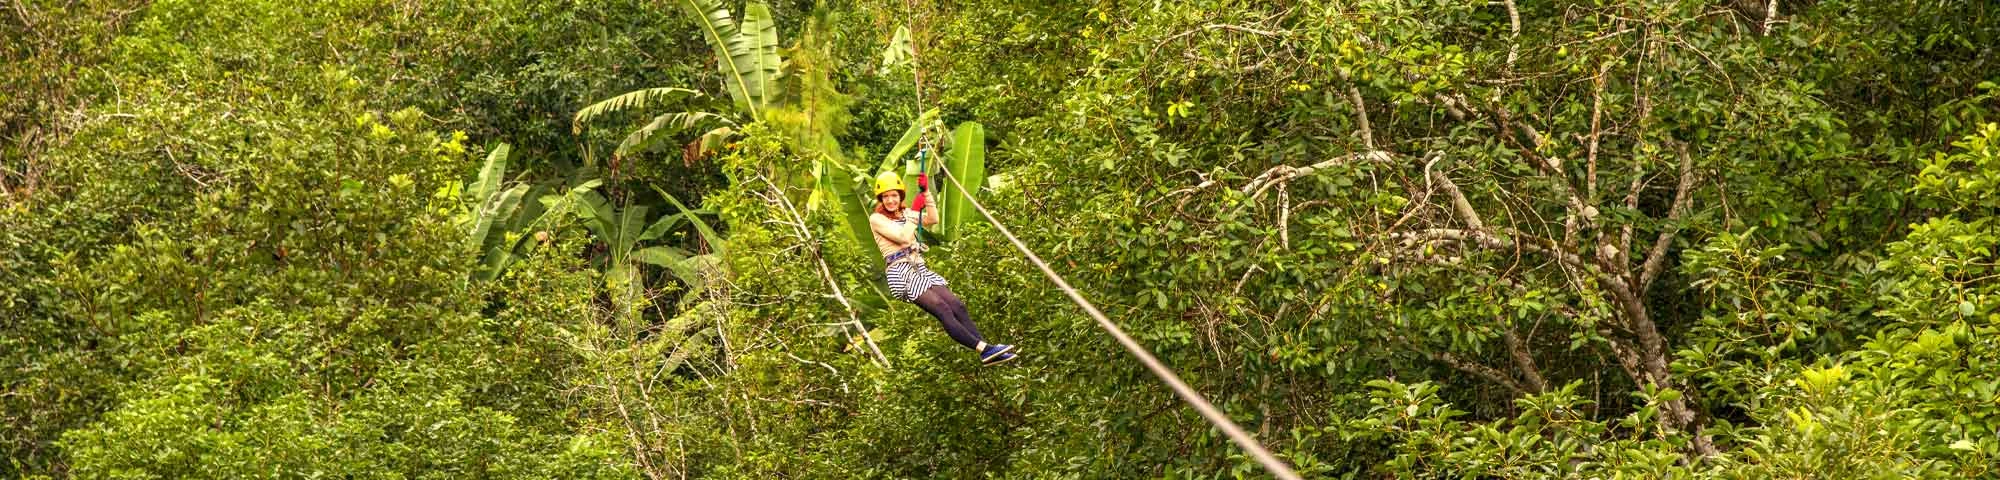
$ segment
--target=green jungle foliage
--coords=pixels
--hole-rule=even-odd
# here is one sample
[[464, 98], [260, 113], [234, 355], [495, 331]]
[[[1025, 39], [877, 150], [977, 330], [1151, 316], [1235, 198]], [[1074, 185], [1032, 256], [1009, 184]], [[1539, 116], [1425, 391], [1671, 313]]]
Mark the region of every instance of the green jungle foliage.
[[[0, 455], [0, 478], [1264, 478], [1271, 475], [1153, 378], [1032, 266], [971, 204], [976, 199], [1125, 329], [1306, 478], [2000, 478], [2000, 54], [2000, 3], [1972, 1], [1753, 0], [767, 1], [26, 0], [0, 4]], [[991, 340], [1021, 345], [1022, 360], [985, 368], [920, 309], [890, 298], [867, 222], [875, 173], [928, 174], [944, 221], [926, 232], [928, 257]]]

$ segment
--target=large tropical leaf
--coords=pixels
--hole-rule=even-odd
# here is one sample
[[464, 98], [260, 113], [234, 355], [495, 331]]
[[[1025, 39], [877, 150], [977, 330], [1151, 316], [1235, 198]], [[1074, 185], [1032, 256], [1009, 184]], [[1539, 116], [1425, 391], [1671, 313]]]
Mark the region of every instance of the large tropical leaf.
[[671, 353], [667, 355], [658, 368], [659, 371], [674, 372], [687, 363], [688, 359], [698, 355], [707, 355], [712, 348], [707, 337], [714, 335], [710, 329], [701, 329], [689, 332], [686, 339], [676, 343], [676, 347]]
[[638, 240], [642, 242], [659, 238], [676, 226], [684, 219], [684, 215], [680, 214], [669, 215], [664, 216], [647, 227], [639, 236]]
[[898, 142], [884, 157], [881, 165], [877, 171], [883, 171], [891, 169], [900, 162], [913, 146], [920, 141], [925, 131], [934, 124], [939, 115], [939, 109], [933, 108], [920, 115], [918, 119], [912, 122]]
[[[832, 195], [837, 201], [850, 237], [863, 251], [874, 251], [875, 245], [869, 219], [872, 204], [861, 188], [867, 176], [861, 172], [823, 157], [821, 160], [825, 178], [830, 185]], [[874, 297], [861, 297], [871, 299], [877, 298], [886, 299], [885, 266], [881, 261], [869, 261], [868, 265], [871, 273], [871, 290], [878, 294]], [[882, 302], [864, 302], [868, 305], [884, 304]]]
[[690, 252], [672, 246], [654, 246], [634, 251], [632, 260], [659, 266], [671, 268], [681, 267], [686, 260], [693, 256]]
[[615, 222], [614, 208], [603, 195], [595, 191], [588, 191], [579, 196], [579, 207], [576, 211], [579, 217], [585, 220], [585, 225], [595, 236], [608, 242], [616, 232], [617, 226]]
[[665, 87], [636, 90], [597, 102], [578, 111], [573, 118], [573, 133], [580, 134], [585, 124], [601, 115], [630, 109], [662, 104], [690, 97], [702, 96], [700, 92], [683, 88]]
[[679, 216], [685, 217], [688, 221], [694, 225], [702, 237], [703, 242], [710, 246], [713, 252], [717, 254], [725, 254], [723, 239], [719, 236], [709, 223], [701, 218], [699, 214], [706, 211], [690, 210], [674, 196], [654, 186], [655, 191], [679, 210]]
[[750, 74], [758, 69], [753, 60], [755, 56], [753, 40], [745, 38], [723, 2], [719, 0], [680, 0], [676, 3], [695, 20], [715, 52], [718, 66], [725, 87], [740, 110], [749, 113], [753, 120], [761, 119], [752, 96]]
[[704, 133], [694, 142], [697, 153], [702, 156], [714, 154], [720, 151], [723, 146], [727, 144], [730, 137], [737, 133], [732, 126], [721, 126]]
[[478, 255], [478, 267], [472, 272], [475, 278], [486, 280], [496, 278], [516, 259], [527, 254], [532, 248], [531, 235], [545, 220], [549, 211], [556, 209], [568, 210], [578, 200], [580, 195], [601, 184], [601, 180], [591, 179], [582, 182], [564, 195], [542, 195], [543, 187], [519, 184], [508, 187], [505, 179], [511, 151], [511, 145], [501, 143], [490, 152], [476, 179], [466, 190], [466, 197], [474, 206], [462, 219], [468, 244]]
[[496, 278], [517, 259], [526, 256], [535, 244], [532, 234], [542, 222], [549, 210], [549, 204], [539, 201], [529, 201], [525, 199], [541, 197], [543, 188], [524, 185], [510, 190], [522, 190], [521, 198], [509, 201], [518, 205], [506, 218], [506, 222], [492, 237], [492, 243], [486, 248], [481, 269], [477, 272], [480, 278], [488, 280]]
[[666, 268], [676, 277], [692, 289], [699, 289], [704, 283], [701, 274], [693, 260], [694, 256], [684, 250], [667, 246], [655, 246], [639, 250], [633, 253], [633, 260]]
[[941, 182], [945, 200], [941, 213], [941, 225], [948, 236], [958, 236], [962, 227], [975, 221], [977, 214], [968, 198], [978, 193], [986, 177], [984, 161], [985, 148], [983, 126], [975, 122], [964, 122], [953, 132], [951, 148], [946, 157], [946, 166], [954, 178], [963, 185], [963, 189], [958, 188], [947, 181]]
[[863, 248], [874, 247], [872, 231], [869, 224], [870, 204], [862, 191], [863, 179], [866, 175], [823, 157], [820, 162], [833, 197], [837, 200], [843, 213], [841, 216], [847, 225], [850, 238]]
[[727, 117], [707, 112], [673, 112], [658, 116], [646, 125], [630, 133], [614, 152], [614, 156], [622, 158], [647, 149], [656, 144], [662, 133], [669, 133], [693, 129], [707, 119], [731, 123]]
[[610, 247], [613, 254], [613, 260], [622, 263], [627, 259], [638, 243], [638, 238], [644, 227], [644, 222], [650, 207], [642, 205], [627, 205], [619, 214], [617, 231], [612, 239], [608, 239], [611, 243]]
[[747, 86], [747, 93], [754, 110], [753, 117], [762, 118], [756, 114], [767, 108], [778, 95], [778, 81], [783, 68], [776, 25], [768, 6], [761, 2], [754, 1], [746, 4], [743, 25], [739, 42], [748, 51], [738, 51], [738, 45], [732, 45], [732, 55], [745, 56], [747, 60], [739, 63], [752, 67], [746, 70], [744, 82]]
[[511, 150], [511, 145], [506, 143], [499, 143], [488, 155], [479, 173], [472, 189], [467, 193], [473, 202], [484, 202], [490, 199], [504, 179]]
[[878, 70], [878, 74], [887, 74], [892, 68], [910, 64], [914, 57], [914, 51], [912, 44], [910, 32], [906, 26], [899, 26], [883, 52], [882, 57], [882, 65]]
[[587, 195], [592, 194], [594, 189], [603, 184], [601, 179], [591, 178], [575, 185], [569, 191], [562, 195], [556, 195], [552, 194], [540, 196], [537, 201], [542, 204], [545, 210], [550, 213], [566, 212], [585, 202], [583, 200]]
[[[496, 195], [487, 201], [480, 211], [469, 239], [480, 253], [481, 263], [490, 271], [503, 266], [509, 259], [501, 257], [503, 250], [511, 251], [512, 245], [506, 241], [507, 225], [513, 222], [522, 203], [522, 199], [532, 187], [528, 185], [517, 185]], [[482, 278], [492, 278], [489, 273], [481, 273]]]
[[468, 200], [474, 203], [474, 208], [466, 225], [467, 231], [467, 242], [477, 251], [483, 252], [494, 222], [504, 221], [501, 210], [507, 208], [501, 205], [503, 199], [499, 189], [504, 179], [511, 147], [507, 144], [501, 143], [490, 152], [473, 185], [466, 193]]

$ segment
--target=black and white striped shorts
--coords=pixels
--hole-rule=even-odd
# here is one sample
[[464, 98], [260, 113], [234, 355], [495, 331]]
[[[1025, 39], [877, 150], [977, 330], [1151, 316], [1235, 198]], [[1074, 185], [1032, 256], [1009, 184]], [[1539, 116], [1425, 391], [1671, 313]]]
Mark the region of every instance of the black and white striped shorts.
[[914, 303], [918, 297], [926, 290], [935, 285], [948, 285], [947, 281], [942, 277], [922, 264], [911, 262], [904, 262], [889, 265], [886, 269], [886, 280], [890, 287], [890, 294], [900, 300]]

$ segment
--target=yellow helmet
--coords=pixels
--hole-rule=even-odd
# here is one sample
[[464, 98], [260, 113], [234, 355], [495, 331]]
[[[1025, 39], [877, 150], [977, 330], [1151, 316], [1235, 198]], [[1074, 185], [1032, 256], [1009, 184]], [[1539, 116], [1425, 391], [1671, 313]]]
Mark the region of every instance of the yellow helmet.
[[901, 175], [891, 170], [882, 172], [876, 176], [874, 184], [874, 195], [878, 197], [884, 193], [892, 190], [905, 191], [907, 190]]

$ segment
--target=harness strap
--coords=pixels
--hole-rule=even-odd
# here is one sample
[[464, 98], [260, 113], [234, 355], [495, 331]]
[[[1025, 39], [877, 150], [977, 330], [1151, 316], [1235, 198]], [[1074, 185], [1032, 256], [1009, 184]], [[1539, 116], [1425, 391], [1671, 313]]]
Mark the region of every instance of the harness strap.
[[893, 264], [906, 257], [917, 252], [916, 248], [914, 246], [910, 247], [907, 247], [892, 253], [885, 257], [885, 264]]

